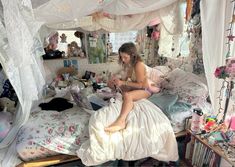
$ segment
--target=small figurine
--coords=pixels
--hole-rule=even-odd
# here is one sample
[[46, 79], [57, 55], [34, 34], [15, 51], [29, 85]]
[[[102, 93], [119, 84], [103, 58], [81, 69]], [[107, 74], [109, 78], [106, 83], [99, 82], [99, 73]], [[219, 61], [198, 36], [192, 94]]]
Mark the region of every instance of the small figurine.
[[82, 53], [82, 49], [78, 46], [77, 42], [74, 41], [69, 44], [68, 45], [68, 49], [67, 53], [69, 57], [84, 57], [84, 53]]
[[63, 43], [67, 43], [66, 38], [67, 40], [67, 37], [63, 32], [61, 36], [60, 35], [61, 41], [59, 42]]

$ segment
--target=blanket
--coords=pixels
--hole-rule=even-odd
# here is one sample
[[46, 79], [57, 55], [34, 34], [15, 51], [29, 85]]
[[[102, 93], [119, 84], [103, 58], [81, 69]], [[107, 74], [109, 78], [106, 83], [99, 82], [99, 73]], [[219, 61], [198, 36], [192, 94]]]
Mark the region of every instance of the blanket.
[[133, 110], [129, 114], [127, 118], [127, 125], [125, 129], [121, 131], [109, 134], [104, 131], [105, 126], [106, 127], [116, 120], [120, 112], [122, 103], [122, 99], [116, 99], [116, 101], [101, 109], [95, 112], [91, 117], [89, 123], [89, 139], [83, 143], [81, 147], [77, 150], [77, 154], [81, 159], [83, 163], [88, 166], [98, 165], [111, 160], [121, 159], [126, 160], [135, 160], [150, 157], [163, 161], [174, 161], [178, 160], [178, 155], [177, 144], [173, 130], [171, 126], [170, 122], [163, 112], [155, 105], [146, 99], [140, 100], [134, 103]]

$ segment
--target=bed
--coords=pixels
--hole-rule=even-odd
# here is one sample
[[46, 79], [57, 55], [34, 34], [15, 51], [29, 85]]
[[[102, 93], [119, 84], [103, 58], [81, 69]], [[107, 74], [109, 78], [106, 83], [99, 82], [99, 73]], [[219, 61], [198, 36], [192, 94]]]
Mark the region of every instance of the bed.
[[[36, 159], [46, 159], [60, 156], [64, 156], [73, 160], [77, 157], [81, 158], [84, 164], [89, 165], [95, 165], [100, 164], [109, 160], [119, 159], [132, 160], [139, 159], [145, 157], [152, 157], [164, 161], [173, 161], [177, 160], [178, 156], [176, 145], [174, 132], [177, 133], [182, 132], [185, 128], [185, 119], [191, 116], [193, 108], [198, 107], [203, 108], [204, 112], [210, 112], [210, 105], [206, 102], [207, 92], [206, 86], [194, 75], [177, 69], [173, 71], [168, 75], [171, 82], [168, 83], [168, 88], [164, 93], [158, 97], [158, 103], [152, 99], [138, 101], [135, 105], [135, 111], [131, 113], [128, 117], [130, 123], [127, 127], [125, 133], [117, 133], [112, 137], [104, 133], [103, 128], [112, 122], [119, 113], [121, 104], [121, 98], [117, 98], [115, 102], [107, 107], [105, 107], [91, 115], [82, 108], [75, 106], [71, 109], [59, 113], [55, 111], [44, 111], [34, 112], [31, 116], [29, 121], [21, 130], [17, 138], [17, 151], [22, 160], [32, 162]], [[159, 100], [166, 95], [172, 97], [166, 105], [169, 108], [167, 109], [159, 105]], [[164, 150], [162, 154], [158, 149], [165, 149], [161, 145], [165, 145], [166, 141], [170, 147]], [[160, 130], [159, 125], [164, 126], [165, 131], [158, 135]], [[180, 107], [177, 103], [188, 106]], [[120, 139], [121, 143], [115, 141], [115, 139]], [[162, 142], [153, 141], [158, 139]], [[176, 103], [178, 107], [173, 107]], [[132, 138], [128, 137], [131, 133]], [[149, 141], [144, 144], [143, 141]], [[137, 151], [142, 154], [136, 154]], [[147, 132], [143, 132], [144, 128]], [[137, 123], [142, 121], [142, 124]]]

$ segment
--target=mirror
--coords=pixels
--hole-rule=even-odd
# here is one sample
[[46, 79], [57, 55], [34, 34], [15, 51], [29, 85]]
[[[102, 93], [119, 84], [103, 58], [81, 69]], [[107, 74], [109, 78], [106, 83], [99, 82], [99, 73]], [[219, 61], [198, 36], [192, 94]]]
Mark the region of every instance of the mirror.
[[86, 58], [86, 53], [85, 40], [85, 36], [83, 32], [81, 32], [74, 30], [59, 30], [49, 34], [45, 41], [46, 45], [45, 50], [46, 55], [43, 55], [43, 59], [52, 59], [66, 57], [75, 57]]
[[58, 31], [60, 40], [58, 43], [58, 50], [66, 52], [65, 53], [65, 57], [78, 57], [85, 58], [86, 56], [85, 40], [85, 36], [83, 32], [72, 30], [60, 30]]
[[46, 39], [46, 45], [45, 50], [46, 54], [42, 56], [45, 59], [63, 58], [74, 57], [87, 58], [89, 63], [92, 64], [105, 63], [111, 59], [118, 55], [118, 49], [123, 43], [130, 42], [136, 43], [137, 39], [138, 31], [132, 31], [115, 33], [101, 32], [83, 32], [75, 30], [59, 30], [51, 33]]

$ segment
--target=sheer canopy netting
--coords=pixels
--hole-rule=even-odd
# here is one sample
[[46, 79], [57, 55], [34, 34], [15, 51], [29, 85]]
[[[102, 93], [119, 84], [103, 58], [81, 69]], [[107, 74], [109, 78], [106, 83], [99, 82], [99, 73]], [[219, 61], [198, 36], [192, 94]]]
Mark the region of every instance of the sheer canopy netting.
[[44, 72], [40, 56], [44, 53], [40, 40], [38, 37], [37, 33], [40, 27], [41, 27], [41, 23], [35, 21], [33, 15], [31, 1], [29, 0], [19, 1], [21, 0], [2, 0], [2, 6], [3, 12], [1, 13], [0, 32], [0, 61], [3, 67], [6, 74], [14, 88], [18, 97], [20, 104], [20, 106], [17, 112], [17, 118], [14, 123], [12, 128], [8, 135], [0, 144], [0, 148], [7, 147], [15, 137], [15, 136], [22, 124], [27, 121], [30, 111], [32, 102], [40, 97], [42, 90], [43, 86], [45, 83], [44, 76]]
[[[222, 81], [214, 76], [214, 72], [216, 67], [220, 66], [225, 65], [226, 56], [228, 51], [227, 39], [228, 33], [229, 24], [232, 19], [232, 11], [233, 7], [230, 0], [223, 0], [225, 1], [217, 0], [210, 1], [208, 0], [203, 0], [200, 5], [201, 13], [202, 35], [202, 42], [203, 60], [206, 76], [208, 83], [209, 93], [213, 108], [215, 113], [217, 114], [219, 107], [225, 108], [224, 107], [222, 102], [222, 106], [219, 105], [219, 101], [218, 99], [219, 95], [219, 91], [222, 85]], [[234, 56], [235, 51], [234, 42], [231, 42], [230, 55]], [[231, 112], [232, 105], [228, 112]], [[222, 116], [223, 112], [221, 112], [220, 117]], [[233, 28], [233, 35], [235, 32]]]
[[89, 0], [85, 1], [81, 0], [51, 0], [47, 2], [43, 3], [33, 0], [34, 11], [36, 20], [44, 22], [48, 26], [52, 28], [58, 29], [67, 29], [72, 28], [81, 27], [86, 30], [91, 31], [102, 29], [112, 32], [118, 32], [132, 30], [136, 30], [143, 29], [152, 20], [156, 18], [160, 18], [165, 29], [172, 34], [176, 34], [182, 32], [182, 20], [180, 19], [180, 15], [178, 11], [179, 5], [179, 0], [147, 0], [143, 1], [135, 0], [122, 0], [118, 1], [114, 0], [107, 0], [99, 1]]

